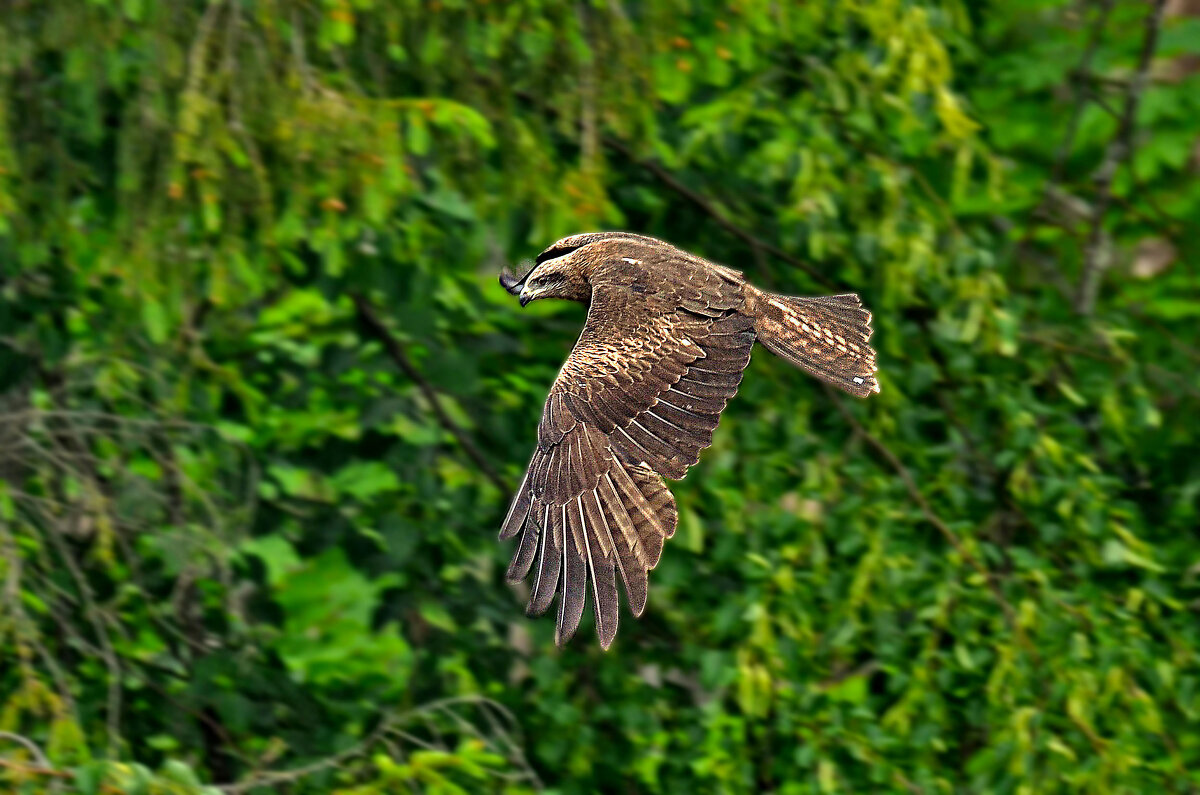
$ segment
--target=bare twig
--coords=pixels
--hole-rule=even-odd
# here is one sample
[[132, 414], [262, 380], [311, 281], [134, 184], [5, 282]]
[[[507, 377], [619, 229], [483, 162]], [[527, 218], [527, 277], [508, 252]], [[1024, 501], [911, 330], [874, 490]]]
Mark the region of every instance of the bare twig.
[[271, 785], [278, 785], [292, 782], [339, 765], [364, 753], [382, 737], [386, 722], [382, 724], [361, 742], [340, 753], [320, 760], [311, 764], [289, 770], [265, 772], [250, 777], [243, 782], [222, 785], [217, 788], [231, 795]]
[[58, 770], [51, 767], [40, 765], [30, 765], [14, 762], [0, 758], [0, 768], [4, 768], [31, 775], [37, 775], [56, 778], [69, 778], [73, 775], [69, 771]]
[[[1088, 74], [1116, 0], [1102, 0], [1085, 48], [1076, 67], [1070, 74], [1070, 81], [1072, 109], [1065, 134], [1056, 152], [1051, 174], [1044, 187], [1041, 201], [1030, 216], [1030, 222], [1016, 248], [1016, 258], [1020, 260], [1026, 257], [1034, 235], [1034, 221], [1041, 215], [1063, 177], [1067, 161], [1074, 144], [1087, 102], [1095, 97], [1087, 89], [1086, 81], [1081, 77]], [[1061, 280], [1061, 276], [1055, 268], [1054, 272]]]
[[[75, 774], [69, 771], [41, 765], [27, 765], [3, 759], [0, 759], [0, 768], [5, 768], [22, 774], [39, 776], [62, 780], [75, 778]], [[122, 795], [126, 791], [111, 785], [101, 784], [99, 788], [100, 792]]]
[[[115, 758], [121, 741], [122, 681], [123, 672], [106, 627], [104, 614], [97, 605], [91, 588], [71, 551], [57, 529], [49, 526], [47, 534], [78, 588], [84, 607], [85, 615], [93, 626], [108, 673], [106, 715], [106, 738], [110, 757]], [[79, 520], [83, 514], [76, 514], [75, 519]]]
[[30, 754], [38, 765], [45, 767], [51, 767], [49, 759], [38, 745], [28, 738], [21, 735], [6, 731], [0, 731], [0, 739], [8, 740], [18, 744], [28, 750]]
[[414, 365], [401, 342], [382, 321], [369, 301], [360, 294], [353, 294], [353, 298], [359, 318], [371, 333], [384, 347], [390, 357], [409, 379], [415, 383], [436, 415], [440, 423], [456, 440], [465, 453], [474, 461], [490, 482], [503, 492], [510, 492], [509, 486], [490, 464], [468, 435], [448, 413], [442, 404], [437, 392]]
[[217, 788], [229, 795], [235, 795], [262, 787], [293, 783], [303, 778], [340, 765], [365, 754], [377, 744], [386, 744], [389, 736], [423, 749], [449, 749], [444, 743], [437, 741], [430, 743], [404, 730], [404, 726], [413, 721], [422, 720], [431, 715], [443, 715], [450, 718], [461, 730], [501, 750], [500, 743], [505, 742], [513, 752], [509, 759], [521, 769], [520, 775], [513, 777], [498, 771], [497, 777], [529, 782], [539, 791], [543, 786], [535, 771], [529, 766], [517, 742], [502, 729], [493, 737], [486, 737], [452, 710], [452, 708], [474, 706], [486, 713], [490, 708], [515, 725], [515, 718], [500, 704], [480, 696], [463, 696], [437, 700], [403, 713], [386, 716], [372, 732], [361, 741], [339, 753], [312, 763], [292, 769], [257, 773], [240, 782], [222, 785]]
[[[21, 774], [39, 776], [61, 780], [72, 779], [76, 776], [72, 772], [44, 765], [30, 765], [14, 762], [0, 758], [0, 768], [8, 769]], [[101, 784], [99, 788], [101, 792], [121, 795], [125, 791], [114, 786]]]
[[[125, 673], [153, 690], [179, 710], [192, 716], [221, 736], [225, 752], [244, 761], [248, 760], [236, 749], [236, 744], [225, 727], [209, 716], [181, 701], [148, 673], [132, 668]], [[103, 657], [103, 651], [74, 629], [68, 617], [56, 605], [55, 600], [46, 599], [51, 614], [59, 623], [64, 633], [70, 637], [71, 642], [95, 657]], [[141, 660], [140, 665], [184, 682], [190, 681], [188, 673], [151, 660]], [[47, 587], [75, 607], [80, 604], [77, 598], [48, 578], [42, 578]], [[158, 619], [154, 619], [162, 629], [181, 635], [178, 630]], [[130, 640], [128, 635], [118, 623], [117, 627], [125, 640]], [[5, 734], [0, 731], [0, 738]]]
[[[35, 651], [54, 681], [58, 693], [68, 711], [75, 713], [75, 700], [58, 660], [47, 650], [36, 630], [30, 630], [31, 622], [22, 605], [21, 597], [22, 587], [21, 579], [23, 571], [22, 562], [13, 537], [5, 523], [0, 522], [0, 550], [7, 565], [7, 575], [0, 605], [10, 611], [14, 619], [13, 630], [16, 635], [23, 636], [24, 641]], [[28, 652], [17, 652], [21, 662], [22, 672], [30, 676]], [[19, 742], [16, 735], [0, 732], [0, 737], [7, 737]]]
[[1103, 222], [1112, 198], [1112, 182], [1118, 168], [1131, 157], [1133, 150], [1132, 136], [1137, 108], [1148, 83], [1149, 70], [1157, 46], [1166, 0], [1153, 0], [1153, 7], [1146, 20], [1146, 31], [1136, 71], [1129, 84], [1118, 129], [1108, 147], [1103, 161], [1094, 178], [1097, 192], [1075, 307], [1080, 315], [1089, 315], [1093, 311], [1106, 258], [1107, 243]]

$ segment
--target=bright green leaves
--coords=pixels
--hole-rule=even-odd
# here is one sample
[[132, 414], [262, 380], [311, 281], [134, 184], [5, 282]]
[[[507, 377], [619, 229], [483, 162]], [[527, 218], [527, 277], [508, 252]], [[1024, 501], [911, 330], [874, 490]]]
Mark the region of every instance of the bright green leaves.
[[152, 343], [162, 345], [167, 339], [169, 329], [166, 311], [162, 303], [154, 298], [149, 298], [142, 303], [142, 321], [147, 335]]
[[60, 772], [70, 777], [78, 795], [102, 795], [113, 792], [120, 792], [126, 795], [219, 795], [219, 788], [203, 785], [193, 768], [177, 760], [169, 760], [156, 772], [143, 765], [97, 761], [70, 771], [55, 771], [55, 778]]
[[355, 15], [353, 7], [349, 0], [323, 0], [324, 9], [318, 29], [318, 43], [324, 49], [330, 49], [351, 44], [355, 37]]
[[381, 592], [399, 582], [397, 575], [388, 575], [369, 581], [349, 563], [341, 549], [333, 548], [313, 558], [301, 561], [287, 542], [277, 537], [268, 537], [242, 545], [243, 552], [260, 556], [267, 567], [271, 596], [281, 606], [285, 617], [275, 646], [293, 676], [299, 681], [319, 686], [341, 682], [351, 683], [366, 678], [379, 682], [380, 693], [398, 693], [404, 690], [411, 665], [412, 653], [395, 625], [387, 624], [376, 628], [373, 623]]
[[669, 104], [681, 104], [689, 95], [693, 79], [691, 75], [695, 68], [693, 60], [676, 52], [667, 51], [656, 55], [653, 64], [653, 80], [657, 96]]
[[366, 501], [381, 495], [393, 495], [400, 490], [401, 485], [394, 471], [382, 462], [372, 461], [359, 461], [343, 467], [331, 479], [331, 486], [339, 492], [362, 501]]
[[414, 783], [419, 783], [423, 791], [445, 795], [468, 795], [495, 775], [504, 773], [508, 763], [506, 759], [490, 750], [477, 741], [467, 741], [453, 751], [432, 750], [418, 750], [400, 764], [384, 754], [377, 754], [373, 760], [381, 775], [379, 793], [386, 792], [388, 787], [402, 786], [406, 788]]

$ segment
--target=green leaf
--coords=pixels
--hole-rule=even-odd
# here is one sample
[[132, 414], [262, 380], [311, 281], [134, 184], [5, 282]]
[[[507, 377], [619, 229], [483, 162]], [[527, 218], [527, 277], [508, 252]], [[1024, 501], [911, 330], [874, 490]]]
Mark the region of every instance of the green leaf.
[[277, 535], [269, 535], [258, 538], [245, 540], [239, 547], [243, 554], [255, 555], [261, 559], [266, 567], [268, 574], [268, 582], [272, 585], [279, 585], [290, 571], [300, 568], [301, 560], [290, 543]]
[[411, 113], [408, 117], [408, 130], [407, 141], [409, 150], [414, 154], [421, 156], [425, 155], [429, 152], [430, 138], [426, 120], [418, 113]]
[[825, 691], [832, 700], [852, 704], [859, 704], [865, 702], [867, 695], [867, 676], [851, 676]]
[[73, 772], [74, 784], [80, 795], [95, 795], [100, 792], [101, 785], [105, 777], [108, 763], [103, 761], [94, 761], [76, 768]]
[[141, 302], [141, 312], [143, 325], [151, 341], [156, 344], [161, 344], [166, 341], [168, 334], [168, 323], [165, 309], [160, 302], [151, 299]]
[[169, 759], [162, 764], [162, 777], [167, 780], [188, 787], [201, 788], [201, 783], [193, 769], [179, 760]]

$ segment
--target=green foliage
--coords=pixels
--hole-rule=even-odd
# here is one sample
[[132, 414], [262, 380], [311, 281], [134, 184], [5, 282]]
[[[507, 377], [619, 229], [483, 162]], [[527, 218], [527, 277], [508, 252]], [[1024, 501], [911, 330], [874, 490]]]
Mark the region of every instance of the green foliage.
[[[1136, 71], [1152, 4], [927, 0], [784, 3], [294, 0], [15, 3], [0, 16], [0, 786], [15, 793], [76, 792], [534, 792], [1186, 792], [1200, 787], [1200, 606], [1197, 413], [1200, 87], [1198, 19], [1168, 16], [1143, 89]], [[518, 306], [494, 283], [497, 270], [564, 235], [601, 226], [643, 231], [745, 271], [754, 283], [795, 295], [854, 289], [874, 311], [883, 393], [865, 404], [838, 397], [760, 350], [693, 478], [675, 485], [682, 523], [654, 576], [649, 608], [604, 655], [585, 629], [565, 651], [553, 648], [551, 621], [529, 621], [502, 576], [509, 550], [493, 539], [529, 450], [544, 394], [583, 320], [578, 306]], [[1103, 282], [1095, 312], [1076, 312], [1078, 286], [1097, 265]], [[1139, 99], [1127, 148], [1114, 145], [1130, 93]], [[355, 299], [374, 307], [385, 334], [364, 317]], [[1117, 157], [1111, 185], [1096, 178]]]

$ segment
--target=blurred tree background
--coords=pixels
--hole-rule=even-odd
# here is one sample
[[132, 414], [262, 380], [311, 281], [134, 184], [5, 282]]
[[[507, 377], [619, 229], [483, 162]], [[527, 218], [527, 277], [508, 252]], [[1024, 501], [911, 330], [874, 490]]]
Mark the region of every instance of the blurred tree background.
[[[7, 0], [0, 19], [0, 790], [20, 793], [759, 792], [1197, 792], [1200, 788], [1200, 451], [1200, 4], [1183, 0], [909, 0], [697, 3], [684, 0], [59, 0]], [[604, 227], [645, 232], [744, 271], [756, 284], [797, 295], [853, 289], [874, 312], [883, 393], [864, 403], [834, 394], [760, 349], [701, 466], [675, 487], [682, 523], [653, 578], [649, 609], [602, 654], [587, 623], [566, 650], [554, 649], [552, 620], [529, 621], [502, 577], [510, 550], [494, 537], [533, 442], [542, 401], [584, 318], [578, 305], [519, 306], [495, 284], [497, 270], [568, 234]]]

